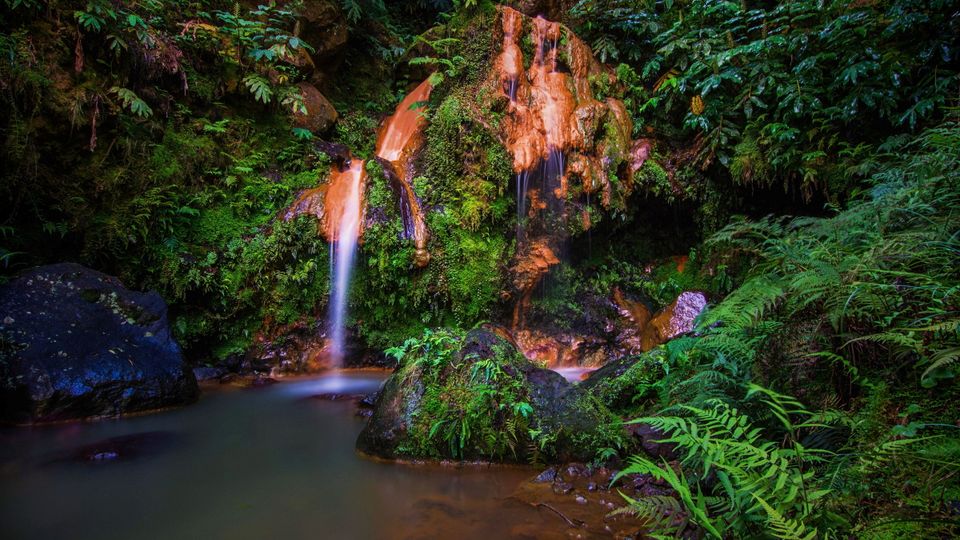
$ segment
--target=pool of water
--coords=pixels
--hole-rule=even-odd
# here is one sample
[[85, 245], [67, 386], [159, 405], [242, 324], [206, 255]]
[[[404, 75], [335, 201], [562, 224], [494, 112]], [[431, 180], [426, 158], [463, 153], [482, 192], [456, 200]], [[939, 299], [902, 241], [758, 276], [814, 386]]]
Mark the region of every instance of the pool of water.
[[356, 455], [353, 444], [363, 425], [352, 402], [315, 399], [321, 393], [373, 392], [387, 375], [375, 372], [346, 373], [281, 383], [264, 388], [207, 391], [198, 403], [185, 408], [120, 419], [0, 430], [0, 537], [6, 539], [220, 538], [469, 539], [566, 537], [566, 526], [554, 516], [510, 497], [516, 487], [537, 472], [531, 468], [410, 466], [376, 462]]

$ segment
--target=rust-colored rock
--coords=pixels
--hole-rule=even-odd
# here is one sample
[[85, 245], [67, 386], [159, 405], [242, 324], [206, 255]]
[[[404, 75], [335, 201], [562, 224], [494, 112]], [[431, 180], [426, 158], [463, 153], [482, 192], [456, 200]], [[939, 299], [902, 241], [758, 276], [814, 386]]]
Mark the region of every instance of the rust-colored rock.
[[[632, 123], [621, 102], [612, 98], [602, 102], [595, 100], [590, 87], [590, 77], [608, 76], [584, 43], [564, 26], [539, 16], [531, 19], [508, 7], [502, 7], [500, 11], [503, 40], [501, 52], [495, 64], [493, 84], [509, 97], [510, 103], [503, 125], [505, 144], [513, 156], [514, 169], [518, 173], [531, 170], [541, 163], [554, 158], [550, 153], [578, 154], [580, 160], [590, 160], [595, 162], [588, 166], [581, 164], [577, 172], [598, 170], [606, 172], [614, 160], [608, 159], [612, 154], [618, 159], [629, 148]], [[524, 59], [519, 45], [526, 35], [534, 43], [535, 51], [529, 68], [524, 70]], [[598, 145], [594, 136], [607, 122], [613, 126], [608, 130], [616, 136]], [[565, 197], [568, 191], [564, 188], [554, 193], [557, 198]], [[564, 176], [561, 163], [560, 177]]]
[[638, 139], [632, 143], [629, 154], [629, 171], [632, 180], [633, 175], [641, 169], [644, 164], [650, 157], [652, 153], [652, 143], [650, 139]]
[[693, 330], [695, 320], [707, 305], [707, 300], [703, 292], [682, 292], [673, 303], [656, 314], [645, 328], [642, 337], [642, 347], [645, 352], [675, 337]]
[[518, 291], [519, 299], [514, 307], [513, 326], [514, 332], [523, 328], [525, 314], [528, 308], [534, 288], [549, 270], [560, 262], [546, 237], [531, 240], [527, 243], [523, 254], [518, 257], [511, 271], [514, 287]]
[[309, 83], [302, 82], [297, 85], [303, 97], [303, 103], [306, 109], [306, 114], [293, 113], [293, 124], [297, 127], [307, 129], [315, 133], [322, 133], [332, 127], [339, 117], [335, 108], [319, 90]]
[[[329, 242], [339, 239], [339, 230], [348, 204], [356, 204], [354, 194], [359, 190], [361, 215], [363, 211], [363, 187], [366, 177], [363, 160], [353, 159], [343, 168], [334, 167], [330, 174], [329, 182], [316, 188], [305, 190], [284, 214], [284, 220], [290, 220], [300, 215], [312, 215], [317, 218], [320, 231]], [[358, 237], [362, 235], [363, 218], [361, 217], [357, 229]]]
[[393, 115], [387, 119], [378, 137], [377, 156], [391, 163], [402, 188], [402, 195], [406, 217], [404, 225], [413, 241], [415, 249], [414, 264], [418, 267], [424, 267], [430, 262], [430, 253], [426, 250], [429, 234], [419, 200], [412, 186], [412, 167], [411, 158], [414, 150], [422, 144], [422, 131], [425, 121], [423, 114], [425, 107], [413, 107], [417, 103], [426, 101], [433, 90], [428, 78], [422, 82], [402, 100], [395, 110]]

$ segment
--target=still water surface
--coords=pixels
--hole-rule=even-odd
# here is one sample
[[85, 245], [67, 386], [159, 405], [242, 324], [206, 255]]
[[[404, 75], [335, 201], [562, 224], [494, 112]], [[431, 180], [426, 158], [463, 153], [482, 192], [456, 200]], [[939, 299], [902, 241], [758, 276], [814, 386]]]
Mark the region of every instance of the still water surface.
[[[511, 492], [536, 471], [526, 468], [450, 468], [379, 463], [355, 455], [354, 442], [363, 425], [352, 402], [311, 399], [320, 393], [373, 392], [386, 376], [375, 372], [346, 373], [282, 383], [265, 388], [206, 392], [197, 404], [181, 409], [124, 419], [0, 430], [0, 536], [4, 539], [237, 539], [272, 538], [417, 539], [438, 538], [471, 539], [523, 538], [563, 535], [564, 526], [552, 515], [510, 498]], [[96, 443], [125, 436], [116, 444]]]

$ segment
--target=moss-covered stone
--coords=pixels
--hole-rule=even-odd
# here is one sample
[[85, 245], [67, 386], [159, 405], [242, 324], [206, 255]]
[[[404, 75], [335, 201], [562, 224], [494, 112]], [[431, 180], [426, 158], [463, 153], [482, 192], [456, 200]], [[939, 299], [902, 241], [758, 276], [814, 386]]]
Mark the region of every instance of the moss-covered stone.
[[665, 352], [661, 349], [656, 349], [644, 354], [625, 357], [607, 364], [595, 372], [586, 380], [580, 384], [581, 388], [609, 409], [624, 416], [629, 416], [641, 410], [644, 404], [656, 398], [656, 383], [665, 376]]
[[591, 460], [603, 449], [623, 446], [624, 436], [619, 421], [600, 401], [568, 382], [559, 374], [535, 366], [518, 352], [515, 345], [492, 329], [480, 328], [464, 334], [449, 330], [427, 331], [421, 338], [408, 340], [403, 346], [389, 351], [401, 360], [397, 370], [386, 382], [377, 401], [372, 418], [358, 439], [358, 448], [367, 453], [387, 458], [472, 459], [511, 461], [540, 460]]

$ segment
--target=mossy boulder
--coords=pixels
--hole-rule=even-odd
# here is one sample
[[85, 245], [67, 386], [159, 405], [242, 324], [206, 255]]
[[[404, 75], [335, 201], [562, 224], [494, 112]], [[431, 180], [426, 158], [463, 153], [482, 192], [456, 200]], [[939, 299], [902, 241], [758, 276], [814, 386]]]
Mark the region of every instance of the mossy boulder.
[[656, 398], [656, 383], [665, 376], [665, 353], [661, 347], [643, 354], [627, 356], [611, 362], [594, 372], [578, 386], [588, 393], [609, 409], [619, 414], [629, 416], [639, 410], [645, 402]]
[[541, 461], [592, 460], [602, 449], [622, 446], [625, 437], [619, 420], [598, 400], [552, 371], [537, 367], [523, 356], [505, 333], [486, 326], [463, 334], [448, 330], [430, 331], [390, 351], [400, 360], [397, 370], [386, 382], [375, 404], [373, 415], [358, 439], [358, 449], [368, 454], [386, 458], [518, 461], [537, 460]]
[[165, 302], [156, 292], [142, 293], [128, 290], [115, 278], [76, 264], [64, 263], [32, 269], [0, 288], [0, 421], [15, 423], [54, 421], [92, 416], [114, 415], [190, 403], [198, 397], [198, 387], [194, 374], [184, 364], [180, 348], [171, 335]]

